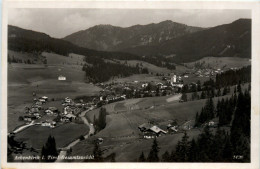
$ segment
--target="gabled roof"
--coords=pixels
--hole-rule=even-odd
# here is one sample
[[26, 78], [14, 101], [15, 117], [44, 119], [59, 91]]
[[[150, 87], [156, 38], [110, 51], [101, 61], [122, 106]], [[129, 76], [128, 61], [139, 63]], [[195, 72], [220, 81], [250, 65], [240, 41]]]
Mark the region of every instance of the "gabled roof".
[[150, 129], [153, 125], [148, 123], [144, 123], [137, 128], [141, 128]]
[[152, 131], [156, 133], [163, 132], [164, 133], [168, 133], [157, 126], [153, 126], [149, 129]]

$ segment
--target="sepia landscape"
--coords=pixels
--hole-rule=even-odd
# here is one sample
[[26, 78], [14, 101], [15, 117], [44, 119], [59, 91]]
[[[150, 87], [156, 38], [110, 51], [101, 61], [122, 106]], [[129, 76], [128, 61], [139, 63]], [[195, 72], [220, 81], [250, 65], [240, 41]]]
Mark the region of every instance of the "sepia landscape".
[[[193, 26], [180, 22], [169, 19], [146, 23], [124, 26], [102, 23], [76, 31], [61, 37], [54, 37], [38, 30], [24, 28], [18, 24], [8, 23], [8, 111], [7, 115], [8, 123], [8, 162], [246, 162], [250, 162], [251, 104], [251, 21], [250, 17], [239, 18], [213, 26]], [[45, 24], [54, 30], [56, 25], [50, 25]], [[115, 19], [122, 16], [116, 15]]]

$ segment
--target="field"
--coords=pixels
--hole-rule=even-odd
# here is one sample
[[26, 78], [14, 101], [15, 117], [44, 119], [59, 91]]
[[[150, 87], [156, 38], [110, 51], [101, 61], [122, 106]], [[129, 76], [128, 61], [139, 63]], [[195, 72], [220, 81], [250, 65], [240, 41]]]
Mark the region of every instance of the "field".
[[119, 83], [132, 82], [136, 81], [141, 82], [162, 82], [161, 77], [148, 74], [136, 74], [128, 77], [120, 78], [118, 78], [112, 79], [104, 83], [107, 84], [105, 83], [117, 82]]
[[[101, 89], [95, 86], [84, 81], [85, 77], [85, 73], [81, 70], [81, 66], [77, 65], [49, 65], [45, 66], [41, 64], [19, 64], [13, 63], [8, 65], [8, 132], [12, 131], [15, 127], [23, 124], [24, 122], [18, 121], [18, 117], [22, 115], [25, 107], [27, 106], [31, 106], [32, 102], [35, 97], [37, 98], [45, 95], [51, 99], [53, 98], [58, 101], [66, 97], [70, 97], [73, 98], [80, 95], [94, 95], [98, 93]], [[67, 81], [58, 81], [58, 75], [62, 75], [66, 77]], [[32, 96], [33, 92], [36, 92], [36, 97]]]
[[[138, 126], [149, 121], [153, 121], [158, 124], [168, 124], [170, 120], [177, 120], [178, 124], [182, 124], [189, 120], [194, 120], [196, 112], [200, 111], [206, 100], [200, 100], [180, 103], [171, 96], [167, 96], [161, 97], [135, 99], [127, 100], [116, 103], [112, 103], [113, 106], [106, 105], [105, 107], [109, 107], [107, 118], [107, 127], [95, 135], [92, 139], [99, 137], [103, 137], [104, 141], [100, 148], [104, 150], [104, 157], [114, 152], [116, 153], [116, 160], [122, 162], [132, 160], [138, 157], [142, 150], [147, 155], [151, 147], [152, 140], [146, 140], [141, 138], [141, 133], [138, 129]], [[167, 135], [158, 138], [159, 145], [161, 148], [160, 155], [167, 150], [171, 151], [174, 146], [183, 135], [182, 133], [177, 133], [179, 134]], [[83, 155], [83, 153], [91, 153], [93, 145], [91, 139], [81, 142], [73, 148], [73, 153], [74, 155], [78, 154]], [[201, 132], [195, 129], [188, 132], [190, 138], [196, 137]], [[98, 116], [99, 109], [87, 113], [88, 119], [93, 119], [94, 114]], [[130, 107], [138, 107], [138, 109], [132, 110], [128, 110], [127, 106]], [[124, 109], [126, 111], [117, 112], [117, 108]], [[174, 98], [179, 99], [175, 95]]]
[[[138, 64], [142, 64], [144, 68], [147, 68], [149, 72], [156, 73], [160, 73], [161, 75], [161, 73], [165, 74], [165, 75], [169, 73], [174, 73], [172, 72], [176, 73], [181, 74], [187, 71], [189, 69], [185, 67], [180, 65], [176, 65], [176, 70], [172, 70], [154, 65], [147, 62], [136, 60], [129, 60], [128, 59], [127, 64], [131, 66], [136, 66], [137, 62]], [[119, 61], [123, 64], [126, 62], [124, 61]]]
[[184, 63], [190, 68], [193, 68], [195, 63], [199, 63], [205, 62], [204, 66], [206, 67], [210, 66], [209, 67], [216, 69], [220, 68], [221, 69], [227, 68], [225, 69], [232, 68], [240, 68], [249, 65], [251, 65], [251, 61], [247, 58], [229, 57], [206, 57], [197, 61], [188, 63]]
[[59, 64], [64, 65], [81, 65], [81, 66], [85, 63], [84, 61], [84, 57], [86, 56], [71, 53], [71, 54], [68, 55], [70, 56], [65, 56], [53, 53], [44, 52], [43, 51], [42, 56], [45, 56], [47, 60], [48, 65], [55, 65]]
[[[108, 113], [107, 118], [107, 123], [106, 127], [94, 136], [87, 140], [81, 142], [73, 148], [72, 155], [82, 155], [86, 153], [92, 153], [93, 143], [93, 139], [100, 137], [104, 139], [104, 143], [101, 145], [101, 149], [104, 150], [104, 156], [108, 156], [112, 153], [116, 153], [116, 161], [122, 162], [135, 161], [143, 150], [146, 156], [147, 156], [151, 148], [152, 140], [143, 139], [141, 133], [138, 129], [138, 126], [149, 121], [152, 121], [159, 125], [167, 125], [172, 120], [176, 120], [178, 124], [182, 126], [184, 123], [188, 122], [193, 126], [196, 112], [200, 112], [202, 107], [206, 104], [206, 99], [192, 101], [180, 103], [178, 101], [180, 95], [172, 95], [174, 96], [152, 97], [126, 100], [110, 104], [104, 106], [107, 110]], [[158, 138], [159, 146], [161, 148], [159, 153], [160, 157], [166, 150], [171, 151], [184, 134], [182, 133], [177, 133], [175, 134], [169, 134]], [[192, 129], [187, 132], [190, 139], [195, 138], [202, 132], [198, 129]], [[93, 122], [94, 115], [98, 118], [99, 108], [89, 112], [86, 115], [89, 120]], [[235, 87], [231, 87], [231, 92], [229, 95], [213, 98], [214, 103], [216, 106], [217, 101], [231, 96]], [[242, 85], [242, 90], [248, 89], [248, 84]], [[217, 117], [214, 121], [218, 121]], [[188, 97], [191, 95], [189, 92]]]
[[41, 149], [47, 140], [48, 136], [50, 135], [55, 137], [57, 148], [61, 148], [65, 146], [71, 142], [76, 139], [81, 135], [86, 135], [84, 134], [88, 133], [88, 127], [84, 124], [80, 124], [68, 123], [52, 129], [48, 127], [36, 126], [29, 127], [29, 128], [17, 134], [15, 138], [20, 141], [24, 141], [27, 145], [29, 147], [33, 146], [32, 147], [36, 149]]

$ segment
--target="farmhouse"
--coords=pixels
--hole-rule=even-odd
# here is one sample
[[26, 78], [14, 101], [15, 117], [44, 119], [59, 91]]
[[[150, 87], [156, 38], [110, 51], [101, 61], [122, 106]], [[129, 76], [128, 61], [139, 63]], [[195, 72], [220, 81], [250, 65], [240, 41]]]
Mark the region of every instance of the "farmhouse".
[[48, 115], [53, 115], [54, 114], [53, 111], [52, 111], [48, 109], [49, 110], [47, 110], [44, 112]]
[[72, 103], [72, 99], [71, 99], [68, 97], [67, 96], [64, 100], [65, 103]]
[[155, 126], [151, 127], [148, 131], [150, 131], [154, 133], [158, 136], [162, 135], [160, 134], [164, 134], [168, 133], [157, 126]]
[[151, 139], [156, 137], [156, 134], [150, 132], [146, 132], [145, 134], [144, 132], [144, 138], [149, 139]]
[[144, 132], [150, 129], [153, 125], [149, 123], [145, 123], [143, 124], [138, 127], [141, 132]]
[[76, 116], [72, 114], [68, 114], [64, 116], [66, 118], [71, 121], [74, 120], [75, 120]]
[[39, 113], [39, 108], [34, 106], [35, 107], [33, 107], [30, 109], [30, 113]]
[[66, 79], [66, 77], [61, 75], [58, 77], [58, 80], [63, 81], [67, 80]]
[[72, 113], [72, 109], [68, 106], [67, 105], [64, 109], [64, 114], [66, 115]]
[[48, 101], [48, 97], [46, 96], [42, 96], [41, 99], [45, 99], [43, 100]]
[[25, 116], [23, 117], [24, 121], [31, 121], [36, 119], [36, 117], [32, 115], [30, 116]]

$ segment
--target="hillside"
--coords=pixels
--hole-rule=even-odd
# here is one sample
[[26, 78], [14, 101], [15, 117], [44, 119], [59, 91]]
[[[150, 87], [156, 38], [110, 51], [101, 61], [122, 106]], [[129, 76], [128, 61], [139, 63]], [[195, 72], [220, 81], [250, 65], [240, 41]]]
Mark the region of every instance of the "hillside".
[[92, 50], [85, 48], [79, 47], [67, 41], [61, 39], [53, 38], [46, 34], [34, 31], [23, 29], [15, 26], [9, 25], [8, 26], [8, 49], [11, 50], [21, 52], [52, 52], [58, 54], [67, 56], [71, 53], [73, 53], [91, 57], [94, 58], [108, 58], [112, 57], [126, 58], [130, 59], [131, 58], [137, 58], [137, 56], [130, 54], [119, 52], [104, 52]]
[[151, 56], [151, 55], [159, 57], [170, 57], [175, 63], [177, 62], [181, 63], [195, 61], [207, 56], [222, 57], [236, 57], [251, 58], [251, 19], [240, 19], [229, 24], [222, 25], [204, 30], [179, 37], [170, 40], [158, 45], [150, 46], [135, 47], [122, 50], [122, 51], [140, 55], [141, 56], [146, 55]]
[[182, 24], [173, 22], [169, 20], [167, 20], [156, 24], [154, 23], [146, 25], [136, 25], [129, 27], [123, 28], [110, 25], [98, 25], [85, 30], [80, 31], [67, 36], [63, 39], [79, 46], [97, 50], [108, 51], [115, 51], [138, 46], [157, 45], [174, 38], [182, 36], [191, 33], [203, 30], [203, 28], [189, 26]]

